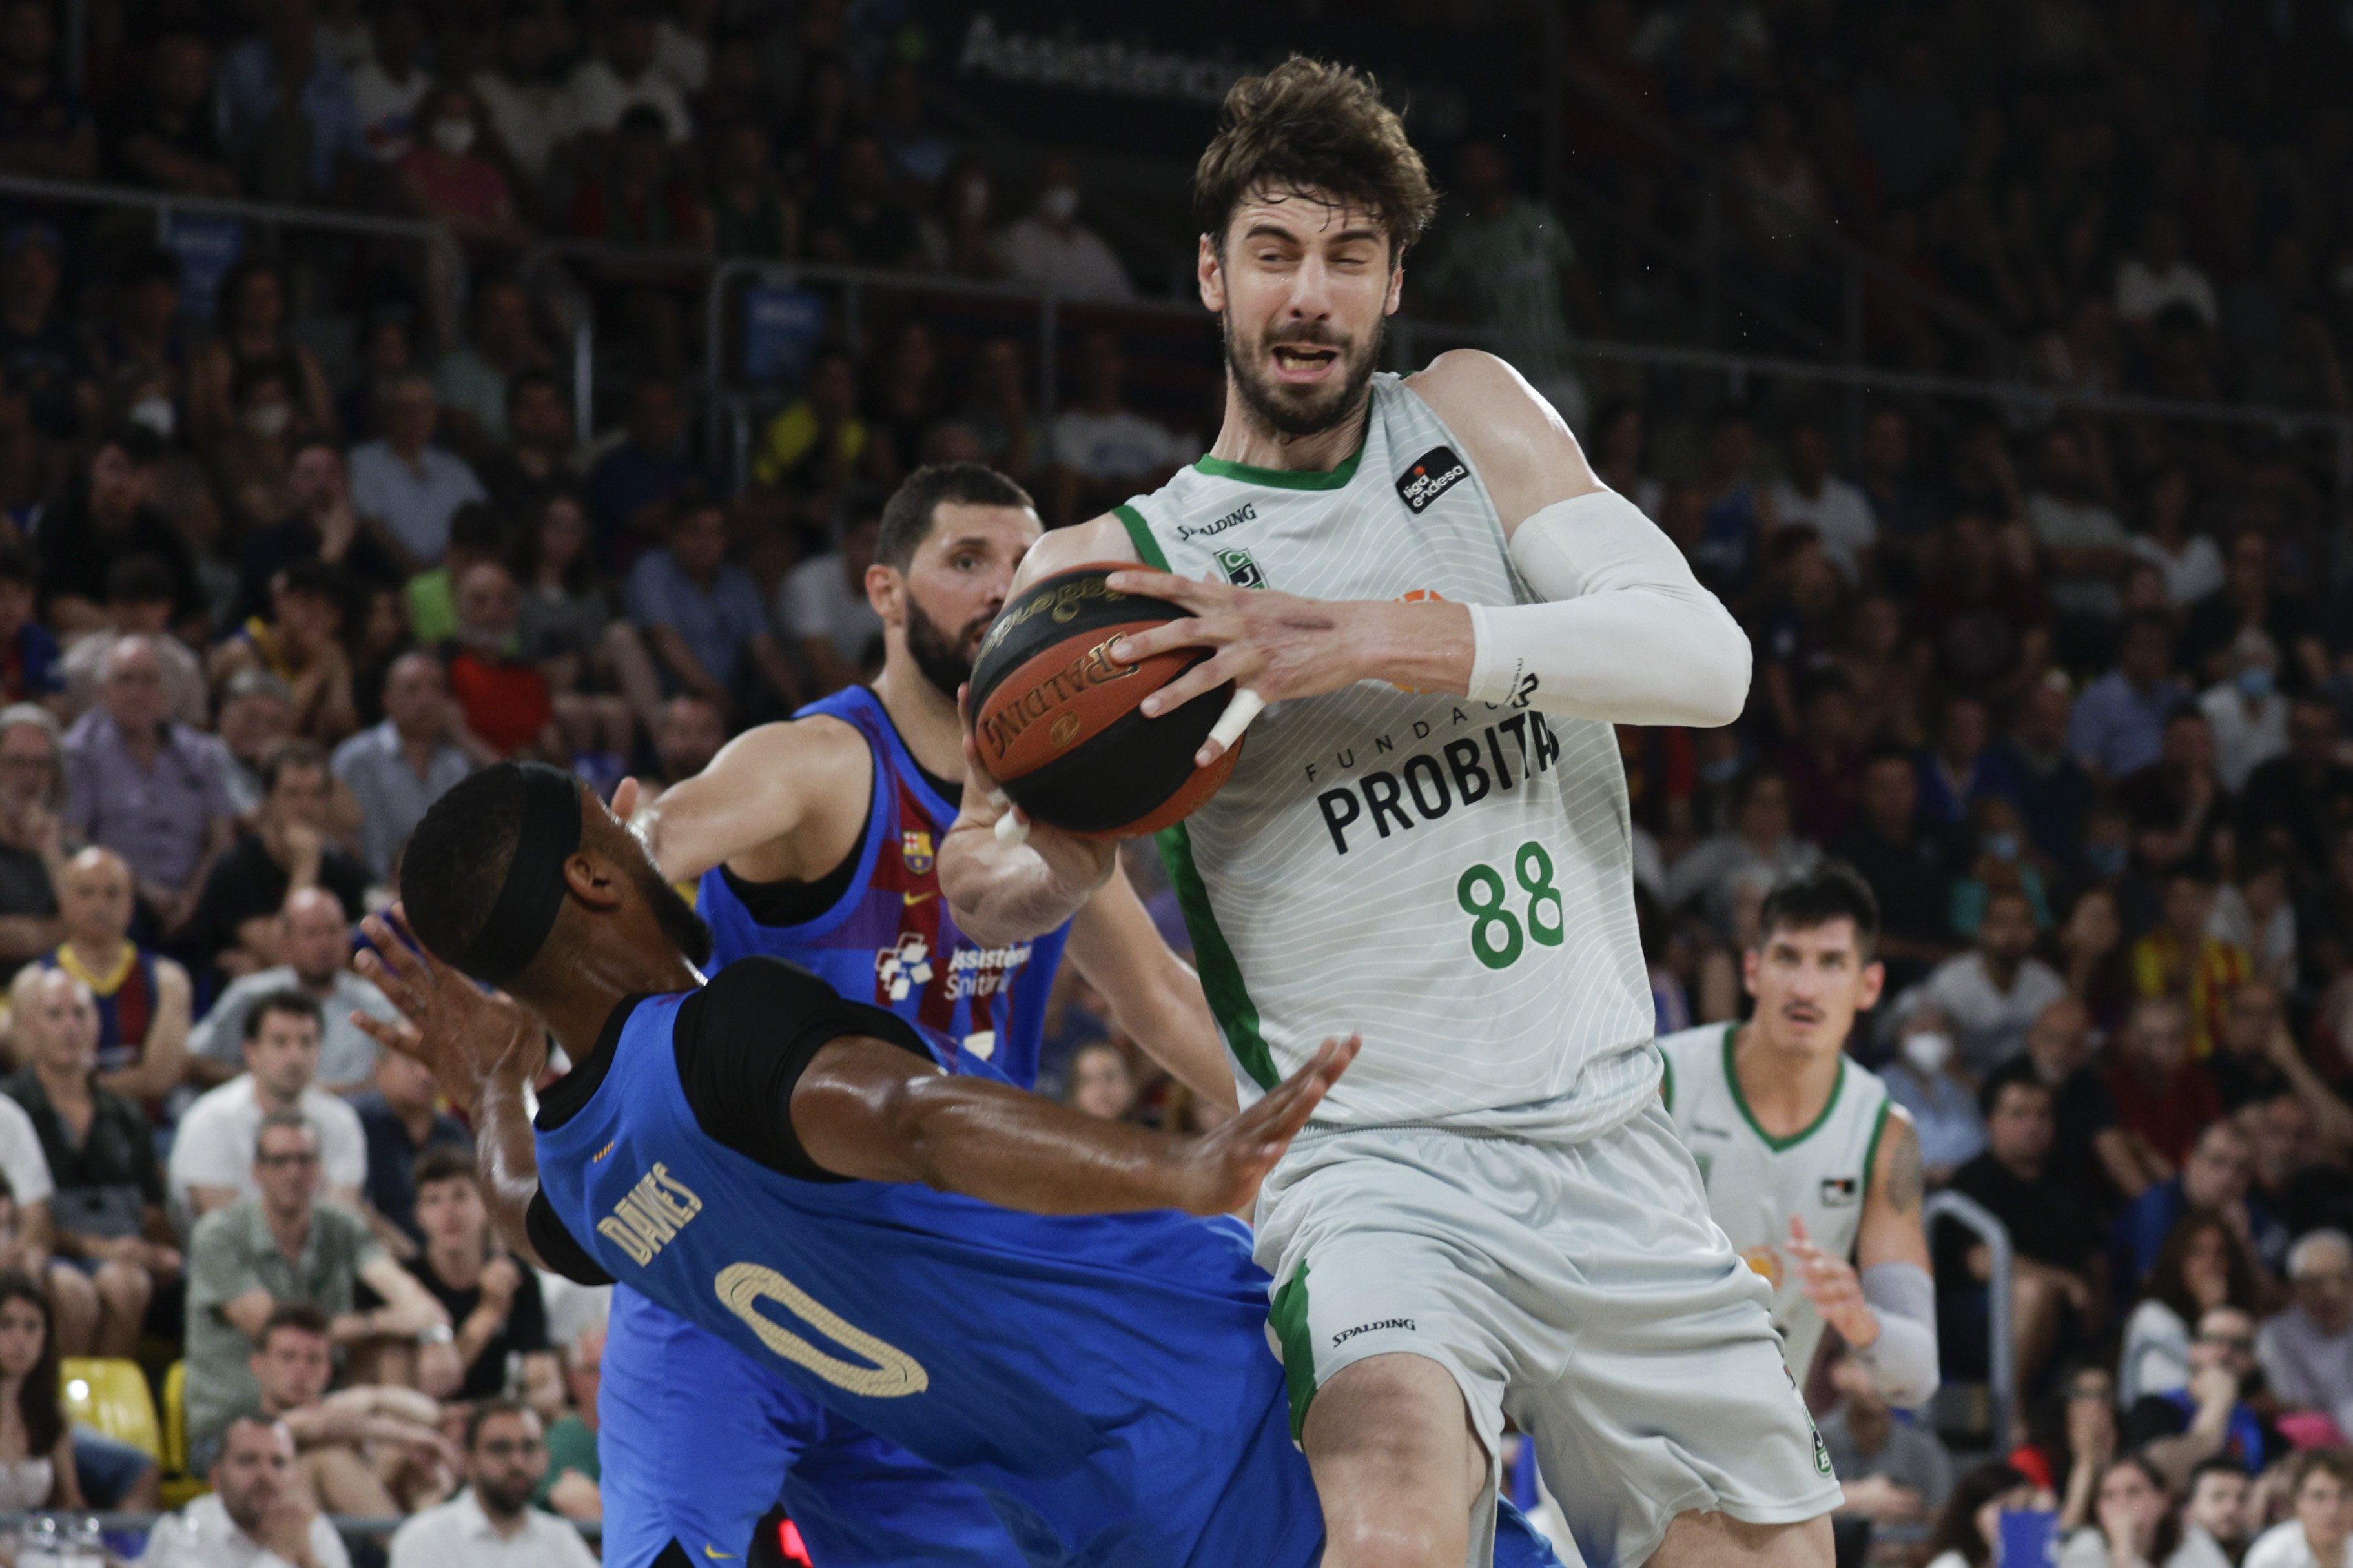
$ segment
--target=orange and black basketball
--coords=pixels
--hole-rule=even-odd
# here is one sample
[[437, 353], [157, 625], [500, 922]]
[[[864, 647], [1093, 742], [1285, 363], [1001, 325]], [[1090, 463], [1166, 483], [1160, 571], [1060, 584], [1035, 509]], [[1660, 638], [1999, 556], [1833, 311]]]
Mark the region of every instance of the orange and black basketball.
[[1104, 563], [1072, 567], [1034, 584], [1005, 605], [982, 644], [970, 681], [967, 713], [982, 763], [1017, 805], [1036, 821], [1091, 837], [1153, 833], [1188, 816], [1221, 786], [1240, 753], [1239, 742], [1207, 768], [1196, 768], [1194, 756], [1234, 692], [1230, 682], [1154, 719], [1139, 710], [1143, 700], [1209, 656], [1208, 649], [1179, 648], [1130, 665], [1113, 658], [1109, 646], [1123, 634], [1138, 633], [1187, 614], [1166, 600], [1112, 591], [1107, 577], [1134, 564]]

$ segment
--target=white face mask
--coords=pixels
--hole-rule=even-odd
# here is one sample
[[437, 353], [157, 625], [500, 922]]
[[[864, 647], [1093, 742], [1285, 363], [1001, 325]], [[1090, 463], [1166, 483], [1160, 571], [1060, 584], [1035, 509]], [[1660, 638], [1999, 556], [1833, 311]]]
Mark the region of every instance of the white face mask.
[[131, 422], [147, 426], [167, 442], [173, 437], [175, 427], [175, 408], [169, 397], [153, 396], [139, 401], [128, 409], [127, 417]]
[[432, 130], [432, 141], [443, 151], [452, 156], [462, 156], [469, 152], [476, 138], [476, 128], [470, 120], [443, 119], [436, 121]]
[[1954, 1042], [1950, 1035], [1932, 1029], [1905, 1036], [1901, 1044], [1901, 1052], [1905, 1060], [1924, 1077], [1935, 1076], [1951, 1058]]
[[1069, 222], [1073, 216], [1081, 200], [1076, 187], [1062, 184], [1047, 187], [1039, 198], [1039, 209], [1046, 217], [1054, 222]]
[[279, 402], [254, 406], [245, 411], [244, 423], [250, 433], [262, 439], [274, 439], [284, 432], [290, 419], [290, 408], [286, 403]]

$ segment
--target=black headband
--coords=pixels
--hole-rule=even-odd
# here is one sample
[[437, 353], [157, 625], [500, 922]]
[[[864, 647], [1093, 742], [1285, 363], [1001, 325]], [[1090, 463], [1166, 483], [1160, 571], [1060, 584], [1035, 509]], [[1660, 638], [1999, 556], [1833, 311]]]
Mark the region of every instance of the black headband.
[[513, 855], [487, 921], [456, 963], [460, 971], [490, 984], [504, 986], [527, 967], [543, 944], [567, 895], [563, 864], [579, 848], [582, 817], [577, 778], [542, 763], [521, 764], [525, 795]]

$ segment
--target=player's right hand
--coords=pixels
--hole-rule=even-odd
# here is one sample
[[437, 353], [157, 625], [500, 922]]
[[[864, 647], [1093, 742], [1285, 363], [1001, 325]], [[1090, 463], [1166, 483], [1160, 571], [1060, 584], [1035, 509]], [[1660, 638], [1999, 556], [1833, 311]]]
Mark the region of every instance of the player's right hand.
[[[985, 766], [966, 722], [961, 736], [966, 774], [959, 813], [941, 847], [941, 888], [965, 930], [975, 929], [964, 916], [1005, 904], [1002, 921], [981, 921], [987, 929], [1039, 922], [1016, 938], [1033, 936], [1062, 922], [1109, 880], [1117, 863], [1118, 847], [1115, 840], [1082, 837], [1032, 820], [1014, 805]], [[968, 688], [958, 689], [959, 721], [966, 716]], [[1020, 893], [1008, 898], [1008, 891], [1024, 884]]]
[[1178, 1206], [1189, 1213], [1206, 1215], [1235, 1212], [1254, 1202], [1261, 1181], [1286, 1152], [1290, 1142], [1361, 1049], [1360, 1035], [1344, 1040], [1327, 1039], [1309, 1062], [1245, 1110], [1216, 1129], [1191, 1141], [1185, 1154]]

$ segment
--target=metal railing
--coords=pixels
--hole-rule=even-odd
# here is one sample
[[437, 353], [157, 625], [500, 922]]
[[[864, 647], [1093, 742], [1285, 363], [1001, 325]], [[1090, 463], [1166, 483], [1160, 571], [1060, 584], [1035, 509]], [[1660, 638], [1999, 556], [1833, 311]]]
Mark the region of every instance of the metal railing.
[[[102, 1531], [121, 1535], [152, 1531], [160, 1521], [176, 1517], [173, 1511], [152, 1513], [101, 1510], [37, 1510], [21, 1512], [0, 1512], [0, 1535], [16, 1534], [37, 1520], [56, 1520], [63, 1530], [70, 1524], [95, 1520]], [[322, 1515], [345, 1542], [374, 1536], [388, 1536], [407, 1521], [405, 1517], [383, 1518], [346, 1515]], [[575, 1520], [554, 1514], [571, 1525], [590, 1543], [601, 1540], [601, 1522]]]
[[1978, 1237], [1990, 1251], [1990, 1266], [1987, 1281], [1989, 1398], [1993, 1451], [2004, 1452], [2011, 1438], [2015, 1403], [2015, 1359], [2011, 1328], [2012, 1245], [2006, 1226], [1986, 1208], [1963, 1194], [1947, 1190], [1932, 1194], [1923, 1205], [1923, 1228], [1931, 1239], [1939, 1222], [1957, 1223]]

